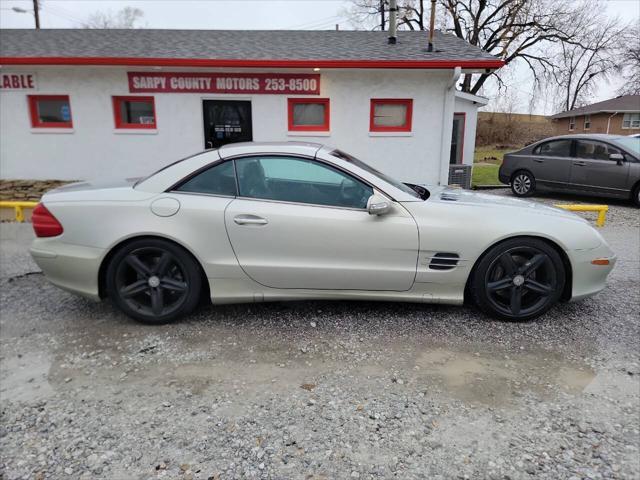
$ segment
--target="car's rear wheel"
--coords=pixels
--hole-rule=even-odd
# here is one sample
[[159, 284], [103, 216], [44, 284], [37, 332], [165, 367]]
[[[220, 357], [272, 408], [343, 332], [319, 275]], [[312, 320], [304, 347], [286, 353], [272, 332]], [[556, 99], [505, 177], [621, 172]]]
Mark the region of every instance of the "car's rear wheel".
[[198, 303], [201, 289], [201, 276], [198, 265], [191, 255], [179, 246], [161, 239], [141, 239], [130, 242], [115, 253], [108, 266], [106, 276], [108, 293], [113, 302], [126, 314], [135, 319], [145, 323], [158, 324], [170, 322], [191, 312]]
[[530, 196], [535, 192], [536, 186], [535, 178], [530, 172], [522, 170], [517, 172], [512, 176], [510, 186], [511, 184], [511, 189], [514, 195], [521, 197], [526, 197]]
[[543, 314], [553, 306], [560, 299], [566, 280], [565, 268], [560, 256], [554, 248], [543, 240], [532, 238], [517, 238], [502, 242], [489, 250], [482, 258], [476, 267], [471, 282], [470, 289], [475, 303], [485, 312], [492, 316], [500, 319], [518, 321], [530, 320]]

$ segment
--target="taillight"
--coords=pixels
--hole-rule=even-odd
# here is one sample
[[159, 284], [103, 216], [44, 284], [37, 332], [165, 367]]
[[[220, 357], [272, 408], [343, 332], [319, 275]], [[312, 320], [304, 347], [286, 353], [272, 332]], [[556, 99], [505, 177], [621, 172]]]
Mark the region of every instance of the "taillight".
[[42, 203], [39, 203], [34, 209], [31, 217], [33, 228], [37, 237], [49, 237], [61, 235], [63, 232], [63, 228], [60, 223]]

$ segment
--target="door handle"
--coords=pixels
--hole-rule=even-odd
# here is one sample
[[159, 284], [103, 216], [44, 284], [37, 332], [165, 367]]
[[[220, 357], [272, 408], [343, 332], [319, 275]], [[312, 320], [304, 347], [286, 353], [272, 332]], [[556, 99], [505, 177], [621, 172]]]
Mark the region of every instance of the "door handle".
[[534, 159], [535, 162], [540, 163], [544, 163], [544, 160], [542, 159]]
[[264, 225], [268, 224], [267, 219], [254, 215], [239, 215], [234, 218], [234, 222], [239, 225]]
[[586, 166], [586, 162], [581, 162], [581, 161], [579, 162], [573, 162], [573, 165], [580, 166]]

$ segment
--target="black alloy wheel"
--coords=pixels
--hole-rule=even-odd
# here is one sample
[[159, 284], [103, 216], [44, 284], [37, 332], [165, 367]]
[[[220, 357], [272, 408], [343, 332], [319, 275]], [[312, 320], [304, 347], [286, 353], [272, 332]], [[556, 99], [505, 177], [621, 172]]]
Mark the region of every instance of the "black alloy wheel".
[[512, 176], [511, 181], [511, 189], [514, 195], [521, 197], [527, 197], [533, 195], [536, 187], [535, 179], [532, 174], [526, 171], [518, 171]]
[[172, 243], [159, 239], [142, 239], [130, 243], [116, 253], [108, 266], [107, 275], [107, 284], [109, 295], [120, 309], [128, 315], [143, 322], [156, 324], [168, 322], [191, 312], [198, 302], [201, 288], [201, 278], [198, 266], [190, 254]]
[[543, 314], [559, 300], [565, 284], [565, 269], [559, 254], [547, 243], [538, 239], [524, 238], [505, 241], [491, 249], [479, 263], [473, 277], [471, 288], [476, 304], [487, 313], [500, 319], [513, 320], [528, 320]]

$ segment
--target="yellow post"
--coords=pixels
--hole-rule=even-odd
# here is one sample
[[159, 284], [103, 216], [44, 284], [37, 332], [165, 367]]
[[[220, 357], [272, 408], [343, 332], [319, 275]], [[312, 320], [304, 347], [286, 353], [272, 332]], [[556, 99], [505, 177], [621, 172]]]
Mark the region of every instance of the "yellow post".
[[600, 227], [604, 226], [606, 219], [606, 215], [609, 209], [608, 205], [586, 205], [568, 204], [570, 205], [557, 204], [556, 207], [564, 209], [570, 211], [589, 211], [598, 212], [598, 217], [596, 223], [597, 226]]
[[28, 208], [32, 209], [37, 206], [38, 202], [28, 201], [0, 201], [0, 208], [11, 208], [14, 210], [15, 220], [19, 222], [24, 222], [24, 208]]

